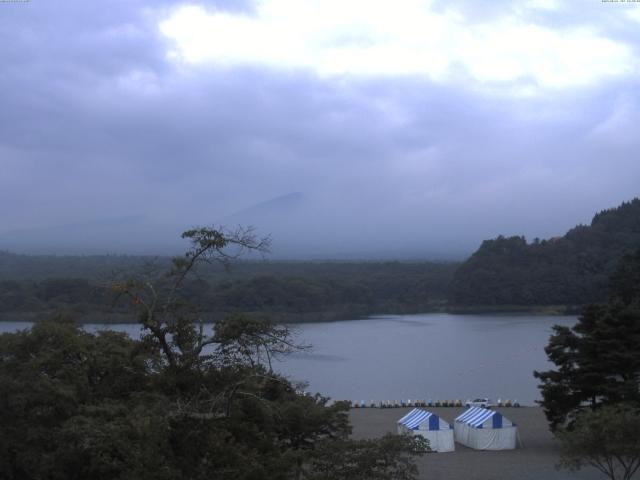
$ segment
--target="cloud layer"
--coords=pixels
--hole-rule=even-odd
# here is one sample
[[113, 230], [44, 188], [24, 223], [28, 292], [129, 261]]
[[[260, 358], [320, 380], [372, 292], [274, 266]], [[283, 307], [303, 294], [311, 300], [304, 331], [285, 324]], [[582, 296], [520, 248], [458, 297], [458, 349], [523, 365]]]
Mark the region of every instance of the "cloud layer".
[[308, 69], [322, 76], [378, 76], [417, 75], [441, 82], [517, 82], [531, 87], [562, 87], [592, 84], [602, 79], [637, 72], [637, 63], [630, 48], [599, 33], [593, 25], [555, 27], [530, 23], [530, 17], [540, 10], [553, 10], [560, 8], [553, 2], [529, 2], [489, 22], [478, 22], [466, 17], [453, 7], [437, 12], [431, 2], [416, 0], [390, 2], [382, 0], [309, 0], [264, 0], [256, 2], [254, 11], [230, 13], [222, 10], [207, 11], [204, 7], [191, 5], [178, 8], [160, 26], [161, 31], [176, 44], [170, 56], [191, 63], [214, 62], [226, 65], [259, 65], [276, 68]]
[[0, 248], [20, 249], [20, 242], [2, 243], [3, 232], [61, 225], [93, 225], [98, 219], [135, 218], [110, 233], [84, 237], [76, 226], [67, 242], [52, 243], [43, 238], [37, 251], [126, 251], [129, 244], [139, 251], [166, 251], [182, 227], [244, 218], [233, 214], [281, 195], [297, 192], [295, 205], [247, 218], [263, 232], [272, 232], [278, 256], [460, 256], [469, 253], [481, 240], [501, 233], [543, 237], [560, 234], [576, 223], [589, 221], [592, 213], [637, 195], [640, 182], [638, 66], [638, 5], [600, 4], [579, 8], [572, 2], [487, 2], [402, 2], [389, 9], [389, 2], [277, 1], [183, 4], [139, 1], [103, 5], [84, 2], [1, 4], [0, 147]]

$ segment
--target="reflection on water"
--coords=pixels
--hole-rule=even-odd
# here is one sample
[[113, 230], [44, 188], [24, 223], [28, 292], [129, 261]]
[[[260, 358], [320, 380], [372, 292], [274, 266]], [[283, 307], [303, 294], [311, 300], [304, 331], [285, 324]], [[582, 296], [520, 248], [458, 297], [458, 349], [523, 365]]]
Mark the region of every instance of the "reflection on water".
[[[465, 399], [471, 397], [485, 397], [517, 400], [524, 404], [532, 404], [540, 398], [532, 371], [550, 368], [544, 350], [554, 324], [570, 326], [576, 322], [576, 317], [509, 315], [470, 315], [425, 314], [421, 315], [377, 316], [367, 320], [304, 324], [293, 327], [298, 342], [313, 345], [312, 351], [294, 354], [278, 363], [275, 368], [295, 381], [308, 381], [310, 391], [317, 391], [336, 399], [364, 400], [439, 399]], [[109, 329], [126, 332], [133, 337], [140, 336], [140, 327], [136, 324], [106, 325], [91, 324], [84, 326], [88, 332]], [[0, 332], [28, 328], [31, 324], [18, 322], [0, 322]]]
[[[291, 378], [297, 380], [308, 380], [310, 391], [318, 391], [337, 399], [363, 400], [440, 399], [466, 399], [470, 397], [485, 397], [517, 400], [524, 404], [533, 404], [539, 397], [537, 382], [532, 374], [533, 370], [544, 370], [550, 367], [544, 352], [553, 324], [574, 325], [576, 317], [514, 315], [470, 315], [424, 314], [425, 315], [378, 316], [366, 321], [354, 321], [304, 325], [299, 328], [298, 340], [313, 344], [314, 358], [302, 360], [291, 356], [276, 367]], [[324, 360], [325, 356], [343, 358], [342, 362]]]

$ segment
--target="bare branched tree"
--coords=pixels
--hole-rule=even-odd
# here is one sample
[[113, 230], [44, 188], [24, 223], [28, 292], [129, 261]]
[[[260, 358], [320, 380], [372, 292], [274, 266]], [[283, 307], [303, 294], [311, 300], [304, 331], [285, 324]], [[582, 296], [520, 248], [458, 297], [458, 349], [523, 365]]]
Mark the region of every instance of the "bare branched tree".
[[170, 367], [177, 368], [184, 364], [190, 365], [199, 360], [204, 348], [208, 345], [215, 343], [214, 336], [206, 335], [202, 318], [198, 314], [197, 307], [186, 302], [181, 296], [181, 290], [187, 277], [195, 272], [200, 265], [206, 263], [216, 263], [228, 269], [232, 261], [249, 252], [256, 252], [264, 256], [269, 250], [271, 242], [269, 237], [258, 238], [251, 227], [234, 229], [199, 227], [185, 231], [181, 237], [190, 241], [190, 247], [185, 254], [174, 258], [170, 270], [160, 275], [155, 265], [130, 278], [113, 284], [112, 288], [118, 295], [127, 297], [136, 310], [147, 340], [156, 343], [162, 352], [165, 360]]
[[259, 239], [251, 228], [230, 230], [199, 227], [184, 232], [181, 237], [190, 241], [190, 248], [184, 255], [173, 259], [171, 266], [165, 273], [159, 274], [155, 264], [142, 270], [136, 275], [113, 284], [113, 289], [121, 296], [128, 298], [136, 311], [143, 330], [143, 340], [160, 350], [162, 362], [157, 368], [175, 372], [174, 379], [186, 378], [197, 372], [203, 373], [198, 389], [181, 392], [174, 409], [174, 414], [202, 420], [229, 417], [234, 402], [243, 397], [251, 397], [261, 401], [261, 392], [271, 383], [282, 383], [281, 388], [288, 388], [289, 383], [273, 372], [273, 361], [279, 357], [308, 347], [291, 341], [292, 333], [288, 327], [275, 325], [265, 318], [236, 314], [215, 322], [213, 331], [205, 332], [205, 325], [197, 307], [184, 300], [183, 288], [188, 277], [196, 272], [199, 266], [212, 263], [228, 269], [233, 261], [244, 254], [254, 252], [263, 255], [269, 251], [270, 239], [266, 237]]

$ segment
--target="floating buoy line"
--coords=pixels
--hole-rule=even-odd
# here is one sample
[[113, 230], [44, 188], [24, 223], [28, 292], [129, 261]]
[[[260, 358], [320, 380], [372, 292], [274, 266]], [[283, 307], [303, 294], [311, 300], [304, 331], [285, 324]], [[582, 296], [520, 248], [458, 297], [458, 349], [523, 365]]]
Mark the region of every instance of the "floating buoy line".
[[[349, 401], [351, 408], [394, 408], [417, 407], [456, 407], [460, 408], [472, 404], [471, 399], [464, 402], [460, 400], [414, 400], [409, 399], [405, 400], [394, 400], [376, 401], [372, 400], [368, 402], [364, 400], [358, 401]], [[495, 404], [490, 404], [487, 408], [496, 407], [521, 407], [520, 403], [516, 400], [504, 400], [499, 399]]]

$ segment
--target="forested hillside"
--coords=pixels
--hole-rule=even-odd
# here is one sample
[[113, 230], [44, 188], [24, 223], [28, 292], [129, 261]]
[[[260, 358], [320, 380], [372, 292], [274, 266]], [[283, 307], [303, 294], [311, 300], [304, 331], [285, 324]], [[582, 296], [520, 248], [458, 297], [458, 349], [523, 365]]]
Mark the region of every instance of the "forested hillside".
[[[447, 289], [457, 265], [452, 263], [410, 262], [277, 262], [243, 261], [234, 264], [229, 272], [217, 265], [203, 265], [197, 276], [184, 285], [184, 296], [213, 319], [234, 312], [259, 312], [279, 321], [305, 321], [355, 318], [375, 313], [413, 313], [441, 308], [446, 301]], [[87, 320], [104, 321], [127, 321], [128, 304], [114, 295], [111, 286], [121, 271], [149, 272], [149, 276], [168, 267], [170, 262], [168, 258], [113, 256], [64, 257], [14, 255], [0, 252], [0, 318], [9, 319], [31, 314], [63, 310], [75, 312]]]
[[[634, 199], [615, 208], [597, 213], [589, 226], [579, 225], [562, 237], [527, 242], [524, 237], [499, 237], [485, 242], [465, 263], [407, 262], [302, 262], [239, 261], [229, 272], [217, 265], [203, 265], [197, 276], [185, 284], [184, 295], [201, 310], [215, 319], [233, 312], [257, 312], [270, 316], [277, 321], [305, 321], [347, 319], [378, 313], [412, 313], [482, 306], [500, 308], [507, 306], [581, 305], [606, 299], [608, 284], [607, 279], [619, 258], [626, 252], [640, 246], [640, 199]], [[114, 295], [111, 286], [121, 272], [146, 272], [151, 276], [169, 266], [171, 259], [135, 256], [29, 256], [0, 252], [0, 319], [11, 319], [33, 313], [39, 319], [44, 312], [73, 311], [89, 321], [123, 321], [129, 306]]]
[[589, 226], [580, 225], [570, 230], [565, 236], [546, 240], [535, 239], [530, 244], [522, 237], [500, 237], [484, 241], [481, 246], [456, 272], [451, 287], [451, 302], [458, 305], [579, 305], [603, 300], [607, 297], [608, 277], [612, 272], [617, 261], [623, 254], [640, 246], [640, 199], [636, 198], [617, 207], [597, 213]]

